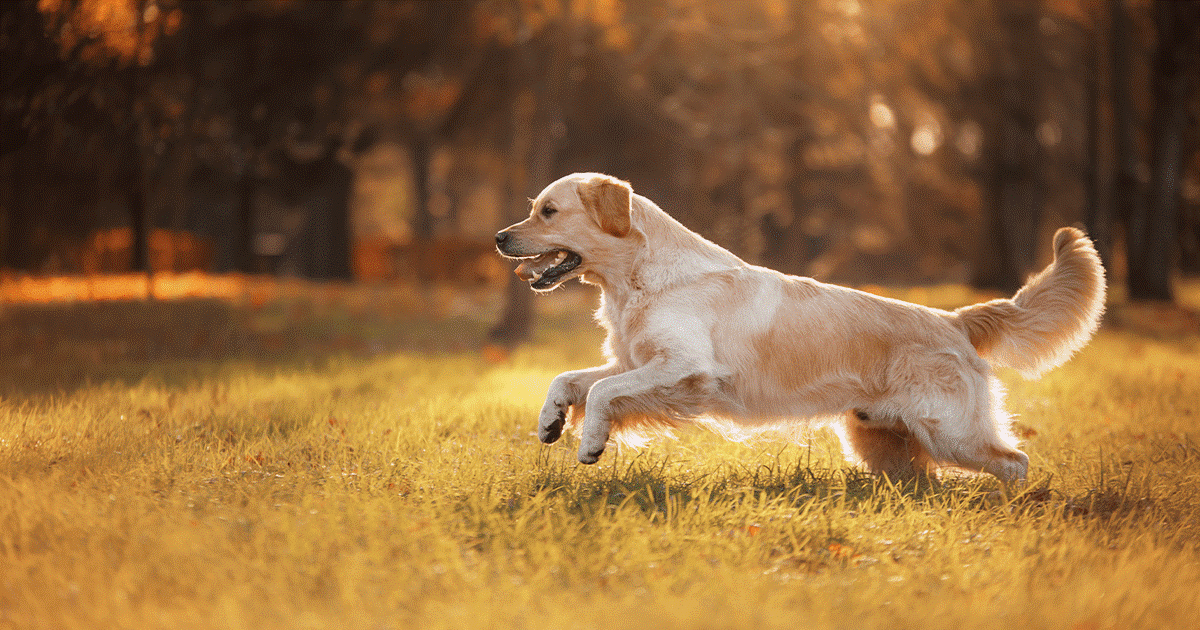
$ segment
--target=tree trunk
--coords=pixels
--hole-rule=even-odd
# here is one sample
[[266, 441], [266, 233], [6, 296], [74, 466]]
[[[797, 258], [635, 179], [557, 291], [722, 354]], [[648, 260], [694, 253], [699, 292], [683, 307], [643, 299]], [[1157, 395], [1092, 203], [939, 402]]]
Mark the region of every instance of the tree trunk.
[[331, 141], [322, 156], [312, 163], [295, 166], [307, 182], [297, 182], [295, 187], [305, 192], [302, 202], [307, 218], [302, 239], [307, 251], [300, 253], [303, 272], [306, 277], [321, 280], [350, 281], [352, 277], [350, 260], [351, 252], [351, 235], [350, 197], [352, 193], [353, 172], [337, 158], [339, 143]]
[[527, 284], [514, 274], [508, 280], [505, 290], [505, 309], [500, 319], [488, 332], [488, 341], [509, 348], [514, 347], [529, 340], [532, 334], [534, 309], [533, 304], [534, 294]]
[[1112, 96], [1114, 138], [1113, 150], [1116, 169], [1113, 185], [1113, 213], [1123, 228], [1127, 263], [1133, 251], [1142, 248], [1140, 239], [1144, 233], [1145, 202], [1138, 170], [1140, 160], [1137, 148], [1138, 122], [1136, 118], [1131, 95], [1130, 67], [1132, 31], [1124, 0], [1109, 0], [1111, 69], [1112, 75], [1111, 91]]
[[1175, 260], [1183, 160], [1183, 140], [1187, 123], [1189, 99], [1196, 85], [1196, 60], [1200, 55], [1196, 30], [1200, 25], [1200, 6], [1190, 3], [1158, 2], [1153, 6], [1158, 34], [1153, 76], [1154, 109], [1151, 128], [1152, 144], [1152, 177], [1149, 203], [1142, 206], [1144, 216], [1131, 217], [1129, 229], [1128, 286], [1130, 298], [1172, 301], [1174, 297], [1170, 279]]
[[1113, 168], [1110, 142], [1112, 133], [1111, 119], [1106, 114], [1105, 104], [1110, 102], [1112, 93], [1107, 54], [1107, 35], [1105, 27], [1098, 25], [1091, 39], [1091, 68], [1084, 80], [1087, 115], [1085, 157], [1085, 172], [1088, 178], [1085, 193], [1084, 220], [1085, 226], [1106, 268], [1111, 270], [1114, 217], [1112, 201]]
[[3, 182], [4, 190], [0, 191], [0, 268], [23, 269], [25, 261], [21, 244], [28, 222], [25, 190], [28, 186], [28, 179], [20, 175], [20, 153], [15, 152], [0, 157], [0, 182]]
[[327, 180], [330, 199], [328, 246], [330, 255], [328, 274], [329, 279], [347, 281], [354, 280], [351, 260], [353, 248], [351, 199], [354, 179], [353, 171], [339, 160], [336, 155], [336, 149], [332, 149], [329, 158], [330, 165]]
[[[562, 108], [574, 21], [568, 5], [549, 51], [549, 67], [543, 76], [539, 71], [540, 50], [530, 41], [517, 55], [521, 66], [519, 74], [527, 85], [534, 86], [522, 92], [514, 106], [513, 146], [514, 168], [510, 179], [508, 208], [514, 221], [524, 217], [528, 209], [528, 200], [535, 197], [554, 176], [564, 126]], [[533, 292], [513, 274], [509, 279], [506, 291], [506, 308], [500, 319], [489, 332], [489, 341], [508, 347], [527, 341], [532, 334], [533, 318]]]
[[[123, 187], [125, 194], [132, 236], [131, 271], [147, 274], [148, 289], [152, 289], [152, 272], [150, 262], [149, 231], [153, 228], [147, 196], [147, 183], [145, 157], [140, 145], [141, 121], [136, 117], [140, 114], [131, 112], [126, 131], [123, 169], [125, 175]], [[130, 83], [131, 101], [136, 101], [138, 85], [136, 69], [130, 69], [131, 74]], [[152, 297], [152, 290], [148, 290], [148, 296]]]
[[[127, 173], [126, 193], [133, 241], [131, 263], [132, 271], [146, 273], [148, 286], [147, 296], [153, 298], [152, 272], [149, 257], [149, 232], [152, 227], [149, 206], [147, 202], [147, 184], [145, 152], [141, 148], [142, 117], [138, 104], [142, 91], [141, 70], [135, 62], [128, 69], [128, 100], [130, 107], [125, 128], [127, 153], [125, 166]], [[144, 25], [143, 21], [145, 1], [135, 3], [136, 19], [134, 35], [139, 49], [142, 44]]]
[[232, 233], [234, 270], [243, 273], [249, 274], [258, 272], [254, 247], [254, 208], [257, 189], [256, 161], [252, 155], [238, 179], [236, 205], [234, 209], [235, 217], [235, 225]]
[[132, 235], [131, 270], [135, 272], [152, 274], [149, 261], [149, 241], [148, 237], [150, 228], [144, 180], [138, 154], [135, 150], [127, 165], [129, 171], [125, 189]]
[[998, 66], [997, 96], [1001, 109], [993, 136], [998, 144], [989, 154], [994, 162], [991, 179], [992, 203], [972, 280], [974, 286], [1008, 293], [1020, 288], [1035, 262], [1035, 245], [1042, 209], [1044, 193], [1040, 169], [1044, 159], [1040, 143], [1036, 137], [1041, 79], [1036, 73], [1041, 64], [1038, 23], [1041, 13], [1040, 3], [1000, 3], [1002, 14], [999, 19], [1005, 30]]
[[[513, 109], [512, 167], [510, 171], [506, 188], [507, 222], [512, 223], [520, 220], [525, 214], [530, 196], [525, 193], [531, 188], [529, 173], [532, 169], [531, 149], [536, 106], [536, 98], [531, 91], [526, 90], [518, 94]], [[533, 291], [519, 278], [514, 274], [508, 276], [505, 294], [505, 308], [498, 322], [488, 331], [488, 341], [510, 348], [528, 340], [532, 333], [533, 305]], [[528, 63], [522, 63], [522, 75], [528, 75]], [[528, 57], [523, 52], [519, 57]]]
[[250, 31], [250, 38], [245, 47], [249, 76], [256, 78], [252, 82], [251, 98], [243, 106], [250, 107], [249, 132], [246, 145], [242, 147], [245, 153], [245, 159], [239, 171], [234, 212], [233, 256], [234, 270], [242, 273], [251, 274], [261, 272], [255, 247], [256, 233], [256, 208], [259, 189], [259, 162], [264, 159], [270, 146], [274, 125], [272, 109], [263, 102], [266, 89], [263, 85], [268, 68], [264, 67], [269, 57], [268, 33], [262, 29], [257, 28]]
[[430, 173], [431, 149], [431, 141], [424, 132], [416, 131], [414, 140], [410, 144], [410, 151], [414, 180], [413, 194], [414, 200], [414, 214], [412, 222], [414, 241], [418, 248], [427, 245], [434, 235], [433, 217], [429, 207], [430, 197], [429, 177]]

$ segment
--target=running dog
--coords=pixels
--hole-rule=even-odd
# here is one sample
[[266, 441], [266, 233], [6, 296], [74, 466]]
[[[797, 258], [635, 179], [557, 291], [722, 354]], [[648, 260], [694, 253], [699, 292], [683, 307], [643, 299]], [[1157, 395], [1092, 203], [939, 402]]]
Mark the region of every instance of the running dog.
[[631, 438], [696, 422], [729, 436], [818, 422], [834, 424], [850, 457], [874, 472], [900, 478], [924, 475], [943, 465], [989, 473], [1006, 482], [1025, 479], [1029, 458], [1017, 448], [993, 366], [1008, 366], [1031, 379], [1064, 362], [1091, 338], [1103, 313], [1105, 294], [1103, 267], [1091, 242], [1079, 229], [1061, 228], [1054, 237], [1054, 262], [1030, 280], [1014, 297], [943, 311], [753, 266], [689, 230], [623, 181], [597, 173], [575, 173], [548, 185], [533, 202], [530, 217], [496, 234], [499, 253], [521, 261], [515, 272], [536, 291], [550, 291], [573, 277], [601, 288], [597, 320], [607, 331], [604, 366], [562, 373], [551, 382], [537, 430], [542, 443], [555, 443], [567, 425], [580, 428], [579, 462], [596, 463], [611, 438]]

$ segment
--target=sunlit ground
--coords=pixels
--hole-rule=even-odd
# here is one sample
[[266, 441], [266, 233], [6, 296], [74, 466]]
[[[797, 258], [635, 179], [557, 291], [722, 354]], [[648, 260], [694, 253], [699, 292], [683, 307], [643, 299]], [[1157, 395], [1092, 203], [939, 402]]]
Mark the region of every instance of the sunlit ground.
[[[953, 474], [924, 487], [894, 487], [847, 467], [832, 436], [818, 432], [805, 444], [731, 444], [701, 433], [635, 451], [608, 453], [596, 467], [578, 466], [572, 435], [551, 448], [537, 444], [533, 423], [548, 381], [560, 371], [596, 363], [601, 336], [590, 319], [590, 292], [559, 292], [543, 300], [534, 342], [502, 358], [482, 351], [486, 327], [501, 307], [497, 295], [464, 295], [445, 288], [325, 286], [258, 279], [198, 278], [208, 292], [168, 300], [165, 284], [151, 303], [100, 298], [132, 276], [101, 290], [58, 279], [56, 300], [16, 300], [10, 283], [0, 308], [0, 627], [35, 628], [1077, 628], [1190, 628], [1200, 603], [1200, 340], [1192, 309], [1115, 304], [1108, 325], [1077, 358], [1034, 383], [1003, 373], [1032, 468], [1026, 491], [1007, 495], [992, 479]], [[950, 308], [977, 297], [960, 286], [883, 292]], [[1200, 307], [1200, 283], [1181, 284], [1181, 303]]]

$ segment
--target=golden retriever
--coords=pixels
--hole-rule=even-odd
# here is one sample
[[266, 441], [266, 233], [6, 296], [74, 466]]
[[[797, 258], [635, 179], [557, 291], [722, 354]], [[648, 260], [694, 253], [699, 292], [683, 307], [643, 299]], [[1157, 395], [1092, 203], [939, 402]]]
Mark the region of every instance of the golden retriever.
[[515, 272], [537, 291], [548, 291], [576, 276], [602, 290], [597, 319], [607, 331], [605, 366], [562, 373], [551, 382], [537, 430], [543, 443], [554, 443], [566, 426], [580, 426], [579, 462], [596, 463], [610, 439], [698, 422], [730, 437], [765, 429], [786, 429], [815, 421], [833, 422], [850, 457], [874, 472], [896, 477], [923, 475], [942, 465], [985, 472], [1005, 481], [1025, 479], [1029, 458], [1017, 448], [1003, 404], [1004, 393], [989, 364], [1011, 367], [1032, 378], [1065, 361], [1092, 337], [1104, 308], [1105, 286], [1102, 265], [1089, 239], [1077, 229], [1061, 228], [1054, 237], [1054, 262], [1028, 282], [1013, 298], [966, 306], [951, 313], [753, 266], [689, 230], [623, 181], [597, 173], [575, 173], [548, 185], [532, 203], [530, 217], [496, 234], [497, 248], [506, 258], [523, 259]]

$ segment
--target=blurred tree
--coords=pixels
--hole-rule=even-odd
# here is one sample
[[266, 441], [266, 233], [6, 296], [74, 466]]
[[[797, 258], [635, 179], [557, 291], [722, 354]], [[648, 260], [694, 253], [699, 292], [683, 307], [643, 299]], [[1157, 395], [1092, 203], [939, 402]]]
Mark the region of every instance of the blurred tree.
[[1132, 69], [1134, 61], [1134, 36], [1133, 25], [1127, 11], [1125, 0], [1108, 0], [1112, 73], [1112, 103], [1114, 123], [1114, 136], [1113, 141], [1116, 164], [1113, 208], [1121, 225], [1124, 229], [1126, 257], [1129, 258], [1130, 240], [1140, 238], [1131, 234], [1130, 217], [1144, 217], [1146, 213], [1142, 182], [1138, 172], [1141, 161], [1138, 142], [1140, 124], [1133, 99], [1134, 87]]
[[350, 279], [348, 185], [322, 186], [343, 177], [347, 167], [340, 162], [341, 151], [354, 143], [352, 122], [361, 104], [355, 97], [366, 81], [370, 49], [363, 37], [372, 15], [353, 3], [308, 3], [283, 1], [242, 3], [185, 3], [181, 5], [185, 35], [179, 71], [185, 78], [187, 106], [198, 132], [192, 139], [209, 162], [224, 163], [236, 182], [232, 237], [232, 268], [245, 272], [259, 272], [255, 251], [256, 209], [264, 178], [283, 179], [293, 185], [285, 187], [285, 203], [304, 208], [307, 194], [327, 197], [318, 206], [336, 213], [331, 217], [308, 207], [304, 214], [307, 225], [327, 228], [303, 237], [326, 246], [304, 248], [301, 269], [320, 270], [319, 277]]
[[[512, 59], [516, 96], [512, 109], [510, 149], [512, 168], [506, 184], [508, 189], [507, 218], [514, 223], [528, 214], [529, 203], [545, 185], [556, 178], [559, 148], [567, 131], [563, 118], [562, 103], [567, 97], [567, 70], [571, 63], [573, 34], [577, 27], [569, 1], [558, 10], [549, 5], [527, 12], [513, 13], [517, 41], [522, 47]], [[500, 318], [487, 334], [491, 342], [510, 347], [528, 340], [532, 332], [533, 316], [532, 293], [523, 281], [514, 275], [509, 277], [506, 287], [506, 306]], [[538, 32], [533, 31], [539, 23], [544, 24]]]
[[[120, 190], [135, 240], [133, 268], [146, 268], [147, 235], [155, 220], [150, 190], [163, 186], [171, 161], [183, 161], [183, 171], [195, 170], [197, 163], [216, 173], [227, 173], [235, 183], [233, 214], [217, 235], [222, 243], [233, 242], [232, 268], [258, 272], [254, 251], [255, 209], [264, 178], [277, 179], [286, 170], [324, 169], [316, 181], [332, 182], [346, 172], [341, 150], [353, 144], [349, 123], [362, 105], [356, 98], [364, 82], [368, 49], [362, 36], [372, 15], [355, 3], [254, 2], [177, 4], [172, 0], [33, 0], [3, 5], [4, 28], [16, 35], [3, 44], [14, 49], [18, 63], [5, 66], [5, 80], [20, 97], [6, 100], [2, 121], [5, 153], [27, 148], [30, 157], [44, 152], [46, 160], [78, 160], [82, 153], [96, 156], [90, 175], [39, 183], [39, 171], [26, 160], [10, 159], [5, 168], [29, 170], [12, 180], [50, 189], [98, 189], [101, 197]], [[85, 230], [96, 222], [95, 209], [103, 198], [70, 207], [73, 221], [61, 222], [25, 214], [33, 197], [14, 191], [6, 204], [6, 264], [28, 269], [41, 266], [31, 252], [44, 249], [31, 236], [73, 225]], [[340, 260], [309, 260], [301, 267], [342, 278], [349, 278], [349, 186], [341, 185], [302, 188], [300, 192], [343, 196], [308, 209], [310, 226], [324, 225], [317, 238], [338, 241], [300, 251], [305, 258], [333, 256]], [[339, 213], [336, 229], [324, 222], [331, 210]], [[178, 187], [164, 197], [183, 198]]]
[[[1102, 249], [1125, 234], [1130, 282], [1160, 295], [1178, 243], [1198, 221], [1174, 204], [1200, 167], [1186, 117], [1195, 115], [1193, 40], [1188, 6], [1113, 0], [957, 1], [947, 0], [729, 0], [527, 0], [310, 2], [303, 0], [180, 3], [175, 0], [25, 0], [0, 4], [5, 99], [0, 104], [0, 195], [4, 265], [28, 269], [72, 269], [61, 242], [81, 242], [93, 228], [129, 225], [139, 242], [168, 215], [173, 226], [204, 229], [219, 242], [218, 270], [291, 271], [320, 277], [347, 278], [354, 155], [377, 141], [405, 148], [396, 164], [412, 164], [396, 214], [409, 220], [416, 251], [455, 235], [465, 195], [486, 186], [509, 222], [526, 214], [528, 197], [566, 170], [605, 170], [624, 178], [690, 226], [754, 262], [837, 281], [907, 282], [973, 278], [978, 284], [1011, 290], [1036, 263], [1040, 229], [1085, 218]], [[493, 333], [498, 341], [518, 340], [528, 333], [530, 291], [512, 280], [508, 311]], [[1154, 91], [1137, 68], [1156, 45]]]
[[1088, 176], [1086, 196], [1084, 200], [1084, 224], [1106, 268], [1111, 270], [1115, 222], [1113, 183], [1115, 172], [1111, 139], [1114, 135], [1112, 108], [1113, 97], [1112, 12], [1099, 6], [1093, 11], [1090, 36], [1087, 47], [1089, 60], [1084, 75], [1086, 119], [1086, 142], [1084, 151]]
[[994, 73], [990, 101], [996, 108], [993, 118], [995, 128], [988, 131], [992, 141], [986, 154], [993, 164], [988, 184], [994, 205], [983, 233], [972, 281], [973, 286], [1011, 293], [1021, 286], [1035, 262], [1034, 250], [1044, 202], [1044, 185], [1041, 168], [1046, 159], [1037, 135], [1041, 118], [1041, 91], [1045, 80], [1038, 75], [1045, 63], [1040, 24], [1045, 15], [1039, 2], [1000, 2], [995, 5], [1000, 30], [993, 65]]
[[7, 155], [24, 146], [36, 129], [43, 124], [38, 99], [48, 80], [59, 68], [58, 48], [45, 34], [45, 25], [36, 0], [25, 0], [0, 4], [0, 51], [6, 61], [0, 65], [0, 88], [5, 96], [0, 102], [0, 155]]
[[25, 200], [27, 194], [23, 174], [17, 172], [18, 161], [10, 156], [26, 145], [45, 123], [38, 98], [46, 88], [47, 78], [59, 69], [58, 49], [44, 34], [45, 28], [35, 0], [0, 4], [0, 55], [5, 61], [0, 66], [0, 92], [5, 96], [0, 102], [0, 159], [4, 168], [3, 180], [9, 183], [4, 187], [2, 200], [3, 214], [0, 218], [0, 265], [21, 268], [27, 266], [30, 258], [26, 238], [31, 220], [27, 215], [31, 206]]
[[1129, 295], [1133, 298], [1172, 301], [1174, 297], [1171, 282], [1179, 240], [1180, 193], [1183, 176], [1185, 149], [1184, 144], [1191, 104], [1200, 84], [1200, 3], [1159, 1], [1152, 7], [1158, 39], [1154, 55], [1152, 87], [1154, 102], [1150, 126], [1151, 148], [1151, 179], [1148, 203], [1138, 203], [1129, 214], [1127, 229]]
[[[0, 9], [3, 31], [5, 100], [0, 129], [11, 189], [6, 196], [4, 264], [26, 269], [38, 263], [38, 233], [53, 239], [47, 224], [80, 238], [76, 231], [90, 224], [82, 214], [88, 206], [95, 206], [102, 191], [122, 190], [135, 237], [133, 266], [139, 270], [146, 270], [148, 205], [144, 166], [153, 136], [153, 106], [142, 76], [154, 62], [156, 43], [173, 29], [157, 5], [145, 0], [46, 0], [5, 3]], [[53, 172], [70, 167], [75, 177], [54, 179]], [[108, 167], [88, 169], [79, 160], [93, 160]], [[37, 203], [46, 194], [62, 203]]]

